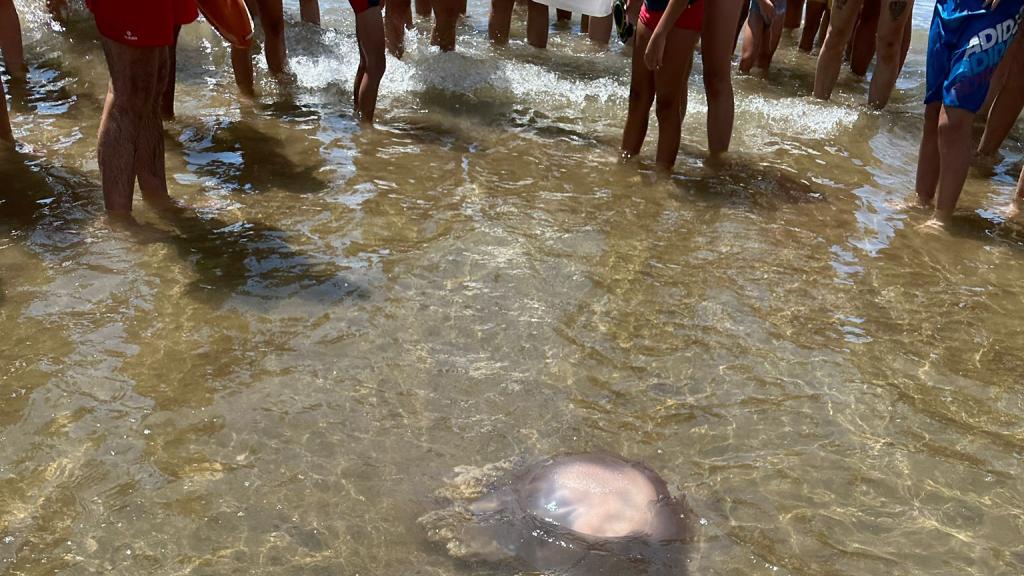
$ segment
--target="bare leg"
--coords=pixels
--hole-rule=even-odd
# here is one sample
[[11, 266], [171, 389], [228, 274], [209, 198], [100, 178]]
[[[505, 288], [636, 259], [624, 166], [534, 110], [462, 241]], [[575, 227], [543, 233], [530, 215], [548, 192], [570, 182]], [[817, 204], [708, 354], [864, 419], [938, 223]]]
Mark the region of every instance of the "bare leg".
[[504, 45], [508, 42], [514, 5], [514, 0], [492, 0], [491, 5], [491, 11], [488, 28], [490, 40], [494, 43], [500, 45]]
[[923, 206], [931, 206], [936, 192], [939, 178], [939, 169], [940, 157], [938, 139], [939, 118], [942, 105], [939, 101], [928, 105], [925, 112], [925, 121], [919, 155], [919, 161], [915, 187], [919, 203]]
[[356, 25], [357, 37], [360, 48], [360, 64], [356, 80], [355, 104], [361, 123], [368, 125], [373, 124], [380, 82], [386, 69], [384, 26], [380, 7], [372, 7], [356, 16]]
[[611, 36], [614, 25], [613, 17], [611, 15], [604, 17], [599, 17], [589, 18], [589, 26], [588, 33], [591, 41], [598, 44], [607, 45], [610, 41]]
[[803, 14], [804, 0], [789, 0], [786, 11], [785, 18], [785, 29], [790, 30], [794, 30], [800, 28]]
[[[686, 112], [688, 79], [692, 68], [694, 49], [700, 34], [695, 31], [673, 28], [666, 39], [665, 54], [669, 56], [664, 59], [660, 68], [655, 72], [656, 114], [658, 120], [659, 132], [656, 160], [658, 167], [665, 172], [671, 171], [677, 160], [680, 144], [682, 122]], [[779, 26], [783, 25], [780, 18]]]
[[433, 30], [431, 43], [444, 51], [454, 51], [456, 46], [456, 30], [460, 14], [461, 6], [460, 0], [430, 0], [435, 16], [435, 22]]
[[0, 82], [0, 140], [7, 146], [14, 144], [14, 139], [7, 106], [6, 97], [2, 82]]
[[156, 80], [146, 98], [147, 106], [141, 118], [135, 151], [135, 173], [140, 190], [146, 200], [164, 203], [169, 202], [166, 177], [164, 137], [161, 115], [162, 105], [161, 93], [166, 93], [166, 86], [174, 82], [170, 67], [170, 52], [174, 48], [163, 48], [159, 60]]
[[163, 82], [164, 86], [160, 100], [160, 112], [163, 119], [170, 120], [175, 117], [175, 107], [176, 71], [176, 50], [181, 27], [177, 26], [175, 30], [174, 44], [168, 50], [168, 66], [167, 79]]
[[2, 49], [5, 65], [8, 72], [13, 78], [24, 78], [27, 73], [27, 68], [25, 63], [20, 21], [13, 0], [0, 0], [0, 49]]
[[562, 26], [568, 26], [571, 21], [573, 12], [561, 9], [556, 9], [556, 24]]
[[265, 40], [265, 53], [269, 72], [276, 78], [281, 79], [285, 72], [287, 64], [287, 52], [284, 31], [284, 18], [282, 0], [256, 0], [259, 7], [260, 24], [264, 32]]
[[985, 130], [978, 148], [978, 154], [989, 155], [996, 153], [1009, 134], [1024, 108], [1024, 39], [1024, 35], [1020, 35], [1012, 44], [1000, 65], [1003, 80], [999, 88], [994, 80], [991, 90], [997, 91], [987, 119]]
[[417, 15], [424, 18], [428, 18], [432, 16], [432, 11], [431, 0], [415, 0], [415, 10]]
[[311, 24], [318, 26], [321, 24], [321, 15], [320, 11], [319, 0], [300, 0], [300, 16], [302, 21]]
[[763, 44], [766, 27], [765, 22], [760, 13], [750, 13], [743, 28], [743, 41], [739, 66], [740, 73], [748, 74], [754, 66], [761, 49], [762, 42]]
[[830, 8], [826, 8], [821, 20], [820, 26], [815, 41], [815, 45], [819, 50], [823, 46], [830, 26], [832, 10]]
[[241, 95], [246, 98], [251, 98], [255, 95], [254, 76], [251, 49], [247, 48], [231, 47], [231, 58], [235, 81]]
[[[632, 57], [632, 70], [628, 113], [623, 135], [621, 148], [622, 158], [629, 158], [637, 156], [641, 151], [648, 129], [650, 111], [655, 99], [655, 74], [648, 69], [644, 61], [644, 57], [652, 32], [643, 25], [638, 23], [634, 41], [634, 45]], [[666, 54], [668, 49], [666, 44]]]
[[743, 1], [739, 19], [736, 26], [735, 35], [733, 46], [733, 53], [735, 53], [743, 29], [748, 19], [750, 11], [750, 1]]
[[158, 92], [161, 60], [166, 58], [166, 48], [138, 48], [125, 46], [103, 38], [102, 42], [111, 79], [100, 124], [98, 147], [98, 156], [102, 179], [105, 204], [109, 212], [130, 213], [136, 177], [136, 152], [141, 128], [145, 117], [153, 113], [153, 103]]
[[46, 0], [47, 8], [53, 19], [58, 22], [64, 22], [67, 10], [67, 0]]
[[882, 13], [879, 20], [877, 46], [877, 61], [872, 78], [869, 96], [869, 104], [874, 107], [880, 109], [886, 106], [895, 87], [901, 69], [904, 31], [913, 11], [913, 0], [883, 0]]
[[815, 79], [814, 97], [825, 100], [830, 98], [838, 79], [842, 64], [844, 51], [851, 36], [859, 14], [863, 0], [835, 0], [831, 15], [830, 26], [823, 46], [819, 54]]
[[806, 3], [806, 16], [804, 26], [802, 30], [799, 46], [800, 51], [811, 52], [814, 47], [816, 37], [827, 5], [823, 2], [817, 2], [809, 0]]
[[783, 18], [776, 16], [769, 27], [764, 30], [764, 34], [760, 46], [760, 52], [758, 55], [757, 67], [767, 73], [769, 70], [776, 51], [781, 41], [784, 26], [784, 22]]
[[388, 0], [385, 9], [385, 35], [388, 51], [395, 57], [401, 60], [405, 49], [404, 43], [406, 24], [412, 21], [412, 0]]
[[710, 154], [717, 155], [728, 151], [733, 131], [735, 108], [734, 94], [732, 84], [732, 73], [731, 56], [733, 52], [735, 28], [742, 8], [743, 0], [717, 0], [706, 4], [705, 20], [702, 35], [702, 56], [704, 71], [704, 81], [708, 102], [707, 128]]
[[1023, 168], [1021, 174], [1019, 177], [1016, 189], [1016, 201], [1019, 203], [1024, 201], [1024, 170]]
[[527, 32], [528, 43], [535, 48], [543, 49], [547, 46], [549, 27], [549, 10], [547, 6], [533, 0], [529, 0], [528, 9]]
[[962, 109], [943, 107], [939, 116], [938, 129], [938, 144], [940, 159], [938, 192], [936, 206], [936, 217], [942, 221], [950, 221], [967, 177], [971, 155], [971, 130], [974, 114]]
[[852, 72], [859, 76], [865, 76], [875, 55], [876, 47], [876, 37], [878, 33], [878, 26], [881, 7], [881, 0], [865, 0], [857, 26], [852, 40], [853, 44], [850, 59], [850, 67]]

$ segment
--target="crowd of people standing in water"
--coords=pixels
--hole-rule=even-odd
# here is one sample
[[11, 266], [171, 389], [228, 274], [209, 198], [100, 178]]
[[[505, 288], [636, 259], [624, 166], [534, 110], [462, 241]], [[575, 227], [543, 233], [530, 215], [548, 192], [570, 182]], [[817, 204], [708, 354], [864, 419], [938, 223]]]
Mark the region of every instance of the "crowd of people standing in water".
[[[670, 171], [677, 159], [695, 48], [699, 43], [707, 102], [708, 152], [713, 157], [728, 152], [734, 125], [733, 58], [742, 37], [738, 72], [768, 71], [784, 30], [802, 28], [798, 49], [807, 52], [818, 50], [813, 96], [830, 99], [845, 61], [855, 74], [866, 75], [874, 60], [867, 103], [880, 110], [888, 104], [909, 51], [914, 0], [615, 0], [610, 16], [582, 18], [581, 27], [594, 43], [609, 44], [614, 32], [632, 51], [630, 98], [622, 142], [623, 158], [637, 156], [644, 144], [652, 106], [659, 126], [656, 160], [659, 169]], [[283, 0], [139, 0], [86, 0], [99, 30], [111, 80], [99, 129], [98, 154], [105, 204], [111, 213], [130, 213], [136, 181], [145, 199], [167, 202], [162, 121], [174, 116], [175, 52], [180, 28], [198, 19], [200, 7], [233, 4], [255, 16], [261, 26], [268, 72], [286, 83], [287, 57]], [[917, 177], [917, 198], [923, 206], [933, 207], [938, 221], [950, 219], [965, 181], [973, 154], [996, 153], [1024, 108], [1024, 40], [1016, 40], [1024, 0], [936, 0], [929, 40], [925, 118]], [[467, 7], [466, 0], [386, 0], [351, 0], [360, 58], [353, 90], [355, 114], [365, 125], [373, 124], [387, 53], [402, 59], [406, 30], [414, 25], [413, 13], [433, 20], [431, 43], [444, 51], [456, 50], [456, 28]], [[19, 19], [13, 0], [0, 0], [0, 45], [8, 74], [16, 78], [26, 75]], [[251, 98], [255, 92], [253, 61], [248, 36], [218, 30], [232, 43], [231, 60], [240, 95]], [[516, 0], [492, 0], [487, 35], [496, 46], [508, 43]], [[539, 49], [546, 48], [550, 23], [549, 6], [527, 0], [527, 43]], [[299, 0], [302, 21], [320, 25], [319, 0]], [[980, 113], [987, 122], [978, 150], [972, 149], [972, 125]], [[0, 140], [14, 143], [6, 106], [0, 108]], [[54, 19], [65, 17], [68, 0], [45, 0]], [[571, 13], [556, 9], [557, 20], [570, 20]], [[1018, 186], [1018, 199], [1024, 200], [1024, 172]]]

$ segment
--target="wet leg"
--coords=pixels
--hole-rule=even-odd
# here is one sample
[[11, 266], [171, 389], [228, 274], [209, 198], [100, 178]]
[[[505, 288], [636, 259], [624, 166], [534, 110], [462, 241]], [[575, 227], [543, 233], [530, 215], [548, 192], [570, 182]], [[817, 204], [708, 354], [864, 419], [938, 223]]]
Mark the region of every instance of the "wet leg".
[[371, 7], [356, 16], [357, 37], [360, 47], [361, 60], [357, 76], [356, 97], [355, 103], [360, 122], [368, 126], [373, 124], [380, 83], [386, 68], [384, 26], [380, 7]]
[[822, 18], [826, 9], [826, 4], [823, 2], [816, 2], [808, 0], [806, 4], [806, 16], [804, 26], [801, 33], [801, 37], [799, 45], [800, 50], [806, 52], [811, 52], [814, 47], [816, 37], [818, 33]]
[[877, 42], [877, 62], [873, 73], [869, 95], [869, 104], [874, 107], [880, 109], [886, 106], [895, 87], [901, 69], [904, 31], [913, 11], [913, 0], [882, 0], [882, 12], [879, 19]]
[[415, 0], [415, 10], [417, 15], [423, 18], [428, 18], [432, 16], [432, 11], [431, 0]]
[[919, 203], [923, 206], [932, 206], [938, 184], [940, 157], [938, 138], [939, 119], [942, 105], [939, 101], [927, 105], [925, 113], [925, 119], [920, 149], [915, 188]]
[[734, 40], [735, 28], [741, 12], [743, 0], [717, 0], [706, 4], [705, 18], [701, 41], [705, 88], [708, 102], [707, 128], [710, 154], [715, 155], [721, 154], [729, 150], [734, 125], [735, 105], [732, 81], [732, 68], [731, 57], [734, 50]]
[[319, 0], [300, 0], [300, 16], [302, 21], [306, 23], [313, 24], [317, 26], [321, 25], [321, 15], [320, 11]]
[[[682, 121], [686, 113], [688, 80], [692, 66], [694, 49], [700, 34], [695, 31], [673, 28], [666, 39], [665, 54], [669, 56], [664, 59], [660, 68], [655, 72], [656, 116], [658, 120], [659, 132], [656, 160], [658, 168], [670, 173], [677, 160], [680, 145]], [[782, 19], [778, 18], [781, 29]]]
[[651, 35], [651, 31], [639, 23], [634, 39], [635, 43], [632, 58], [632, 69], [628, 111], [621, 148], [622, 158], [631, 158], [637, 156], [641, 151], [648, 129], [650, 111], [655, 99], [655, 74], [648, 69], [644, 61], [644, 57]]
[[504, 45], [508, 43], [514, 6], [514, 0], [492, 0], [491, 5], [491, 10], [488, 27], [488, 31], [490, 39], [493, 43], [500, 45]]
[[98, 154], [105, 204], [108, 211], [126, 213], [131, 211], [136, 175], [136, 150], [142, 124], [146, 116], [152, 113], [155, 96], [162, 87], [159, 82], [161, 59], [166, 57], [166, 48], [140, 48], [125, 46], [104, 38], [102, 41], [110, 76], [110, 82], [99, 129]]
[[939, 117], [938, 128], [938, 143], [940, 160], [938, 189], [936, 205], [936, 217], [941, 221], [950, 221], [967, 177], [971, 155], [971, 131], [974, 114], [965, 110], [943, 106]]
[[6, 70], [12, 77], [20, 79], [26, 77], [27, 69], [24, 58], [23, 42], [19, 17], [13, 0], [0, 0], [0, 48], [3, 54]]
[[461, 9], [461, 0], [431, 0], [435, 21], [431, 41], [432, 45], [438, 46], [443, 51], [454, 51], [456, 47], [456, 31]]
[[767, 73], [781, 40], [784, 28], [784, 22], [782, 17], [776, 16], [769, 27], [765, 29], [761, 44], [757, 67]]
[[399, 59], [403, 57], [405, 49], [404, 43], [406, 26], [412, 19], [412, 0], [387, 0], [386, 6], [384, 10], [385, 26], [385, 34], [387, 49], [393, 56]]
[[164, 136], [161, 116], [163, 105], [161, 95], [166, 93], [166, 86], [174, 81], [170, 66], [170, 53], [173, 48], [162, 48], [158, 60], [158, 71], [155, 82], [146, 96], [147, 106], [140, 121], [135, 150], [135, 173], [139, 187], [145, 199], [164, 205], [169, 201], [166, 177]]
[[287, 53], [285, 37], [285, 27], [282, 0], [255, 0], [258, 6], [260, 22], [265, 38], [265, 44], [264, 48], [269, 72], [277, 79], [281, 79], [285, 72], [287, 64]]
[[865, 0], [852, 41], [852, 48], [850, 56], [850, 67], [852, 72], [859, 76], [865, 76], [875, 55], [879, 19], [881, 7], [881, 0]]
[[610, 41], [612, 30], [614, 26], [613, 17], [611, 15], [604, 17], [595, 17], [589, 18], [589, 28], [587, 32], [591, 41], [598, 44], [607, 45]]
[[545, 49], [548, 41], [549, 25], [549, 10], [547, 6], [533, 0], [529, 0], [528, 7], [527, 32], [528, 43], [535, 48]]
[[789, 0], [786, 11], [785, 18], [785, 30], [794, 30], [800, 28], [802, 19], [804, 4], [804, 0]]
[[835, 0], [831, 15], [830, 23], [827, 35], [818, 57], [815, 79], [814, 96], [827, 101], [831, 96], [840, 73], [845, 49], [850, 39], [862, 5], [863, 0]]
[[760, 53], [766, 29], [766, 24], [760, 13], [750, 13], [744, 26], [742, 35], [743, 39], [739, 69], [742, 74], [749, 74], [754, 66]]

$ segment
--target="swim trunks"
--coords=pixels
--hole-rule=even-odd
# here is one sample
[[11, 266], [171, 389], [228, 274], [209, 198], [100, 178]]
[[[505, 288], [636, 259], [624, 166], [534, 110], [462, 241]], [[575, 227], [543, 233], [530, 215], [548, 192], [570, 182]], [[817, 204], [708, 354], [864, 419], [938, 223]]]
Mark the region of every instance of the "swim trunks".
[[[787, 0], [774, 0], [774, 12], [776, 16], [782, 16], [784, 17], [787, 10]], [[760, 5], [757, 0], [751, 0], [750, 5], [750, 14], [762, 15], [763, 17]]]
[[349, 0], [351, 6], [356, 15], [360, 14], [371, 8], [380, 6], [380, 0]]
[[170, 46], [175, 43], [175, 31], [177, 27], [194, 22], [198, 17], [198, 9], [195, 0], [87, 0], [88, 7], [93, 12], [98, 29], [103, 36], [111, 40], [125, 45], [137, 47], [151, 47]]
[[938, 0], [934, 10], [928, 46], [925, 104], [941, 101], [945, 106], [977, 113], [985, 102], [993, 74], [1019, 29], [1023, 0], [1004, 0], [994, 9], [987, 9], [983, 0]]
[[[689, 4], [677, 20], [674, 28], [695, 31], [701, 31], [704, 16], [705, 0], [690, 0]], [[639, 18], [641, 24], [651, 31], [655, 30], [663, 15], [669, 0], [645, 0]]]

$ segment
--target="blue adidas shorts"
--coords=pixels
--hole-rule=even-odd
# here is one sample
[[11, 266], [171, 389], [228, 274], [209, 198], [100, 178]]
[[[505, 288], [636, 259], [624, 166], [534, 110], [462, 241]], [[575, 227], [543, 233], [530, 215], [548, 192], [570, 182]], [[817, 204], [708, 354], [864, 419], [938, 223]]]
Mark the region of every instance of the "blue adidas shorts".
[[941, 101], [945, 106], [978, 112], [985, 102], [993, 74], [1019, 29], [1021, 12], [1024, 0], [1003, 0], [995, 10], [985, 9], [984, 0], [937, 0], [930, 32], [927, 61], [927, 88], [924, 103], [929, 104]]

